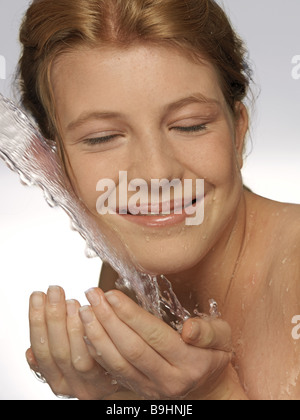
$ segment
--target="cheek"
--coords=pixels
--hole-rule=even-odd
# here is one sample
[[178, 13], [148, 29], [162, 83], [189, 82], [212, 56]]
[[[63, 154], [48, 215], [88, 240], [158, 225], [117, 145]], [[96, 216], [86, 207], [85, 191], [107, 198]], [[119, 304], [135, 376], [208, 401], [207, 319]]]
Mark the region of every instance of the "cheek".
[[69, 155], [67, 166], [68, 172], [72, 182], [72, 184], [78, 197], [84, 202], [87, 207], [93, 214], [97, 214], [96, 206], [97, 200], [100, 194], [97, 190], [97, 185], [100, 180], [104, 178], [114, 179], [113, 176], [106, 167], [108, 165], [98, 159], [95, 154], [94, 156], [89, 155], [83, 156]]
[[210, 158], [206, 159], [207, 169], [207, 173], [208, 181], [210, 181], [217, 186], [220, 186], [226, 184], [231, 185], [234, 181], [238, 173], [236, 161], [234, 151], [232, 145], [226, 146], [223, 144], [218, 144], [210, 150]]
[[97, 179], [96, 175], [86, 171], [79, 170], [74, 173], [77, 175], [73, 175], [73, 184], [76, 190], [78, 197], [83, 201], [90, 211], [94, 212], [95, 214], [97, 194], [96, 191]]
[[223, 136], [215, 135], [209, 135], [198, 142], [200, 143], [195, 142], [188, 147], [181, 150], [181, 158], [188, 162], [189, 170], [197, 176], [197, 178], [203, 179], [208, 183], [216, 186], [224, 184], [232, 183], [238, 174], [239, 173], [238, 166], [231, 137], [228, 134]]

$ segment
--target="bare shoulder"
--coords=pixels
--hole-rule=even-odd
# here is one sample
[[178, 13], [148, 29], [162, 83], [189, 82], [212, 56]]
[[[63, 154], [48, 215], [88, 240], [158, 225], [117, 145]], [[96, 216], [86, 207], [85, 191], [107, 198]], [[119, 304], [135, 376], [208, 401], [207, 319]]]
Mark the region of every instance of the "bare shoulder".
[[298, 296], [300, 296], [300, 205], [296, 204], [284, 203], [274, 201], [257, 196], [252, 199], [256, 200], [256, 205], [254, 206], [258, 212], [257, 217], [257, 229], [264, 233], [259, 239], [263, 242], [264, 250], [261, 246], [261, 251], [269, 262], [269, 271], [274, 277], [276, 272], [282, 284], [289, 284], [288, 288], [296, 287]]
[[271, 236], [269, 237], [274, 237], [279, 248], [280, 244], [285, 245], [288, 243], [300, 246], [300, 205], [280, 202], [265, 198], [252, 193], [247, 193], [247, 200], [250, 208], [256, 216], [255, 219], [258, 225], [262, 224], [263, 230]]
[[277, 211], [276, 216], [278, 219], [278, 229], [281, 234], [281, 237], [284, 244], [300, 251], [300, 205], [296, 204], [276, 203], [275, 206]]
[[282, 284], [289, 283], [288, 289], [294, 285], [297, 289], [298, 296], [300, 296], [300, 205], [279, 202], [264, 198], [254, 194], [247, 193], [246, 197], [251, 227], [251, 235], [252, 243], [250, 255], [263, 266], [267, 284], [277, 278]]
[[[279, 203], [277, 205], [279, 213], [278, 230], [278, 249], [280, 252], [280, 262], [284, 267], [286, 264], [286, 271], [289, 275], [290, 280], [294, 279], [298, 289], [300, 282], [300, 205]], [[298, 290], [298, 295], [299, 297], [300, 290]]]

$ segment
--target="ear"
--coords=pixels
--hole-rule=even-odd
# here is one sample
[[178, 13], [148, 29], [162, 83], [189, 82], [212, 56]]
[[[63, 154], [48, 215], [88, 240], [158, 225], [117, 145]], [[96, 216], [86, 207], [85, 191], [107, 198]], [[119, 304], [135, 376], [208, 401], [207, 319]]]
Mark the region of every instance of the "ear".
[[240, 169], [242, 169], [243, 165], [243, 155], [246, 135], [249, 128], [249, 121], [248, 112], [246, 106], [241, 102], [237, 102], [235, 106], [235, 114], [236, 118], [235, 129], [235, 143], [236, 151]]

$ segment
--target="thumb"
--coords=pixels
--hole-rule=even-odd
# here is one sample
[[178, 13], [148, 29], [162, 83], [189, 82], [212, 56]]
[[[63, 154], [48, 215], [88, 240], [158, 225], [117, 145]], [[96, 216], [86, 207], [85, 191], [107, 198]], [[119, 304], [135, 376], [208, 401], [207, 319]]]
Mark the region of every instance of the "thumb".
[[209, 349], [219, 350], [229, 352], [233, 351], [232, 350], [231, 329], [228, 323], [222, 319], [206, 320], [199, 318], [192, 318], [187, 320], [184, 324], [182, 332], [182, 338], [186, 343], [200, 348]]

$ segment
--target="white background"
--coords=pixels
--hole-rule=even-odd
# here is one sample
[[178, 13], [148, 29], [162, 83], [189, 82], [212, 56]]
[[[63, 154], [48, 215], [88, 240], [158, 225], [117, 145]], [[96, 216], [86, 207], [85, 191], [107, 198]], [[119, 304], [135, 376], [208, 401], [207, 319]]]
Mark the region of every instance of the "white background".
[[[78, 234], [70, 230], [68, 217], [61, 210], [48, 208], [39, 190], [26, 188], [20, 185], [17, 175], [11, 172], [0, 161], [0, 351], [0, 399], [56, 399], [47, 386], [36, 381], [27, 366], [24, 354], [29, 345], [28, 313], [28, 298], [33, 290], [46, 291], [49, 285], [59, 284], [65, 288], [68, 298], [76, 298], [85, 303], [84, 290], [97, 284], [101, 263], [99, 259], [89, 260], [84, 257], [85, 244]], [[300, 0], [223, 0], [223, 4], [238, 31], [245, 40], [249, 50], [256, 84], [255, 92], [261, 90], [252, 119], [252, 150], [246, 161], [243, 173], [245, 183], [257, 193], [275, 200], [300, 203], [300, 130], [299, 126], [300, 112], [300, 71], [292, 70], [296, 65], [291, 63], [294, 56], [300, 55]], [[0, 92], [13, 99], [11, 86], [19, 54], [18, 29], [29, 0], [0, 0]]]

